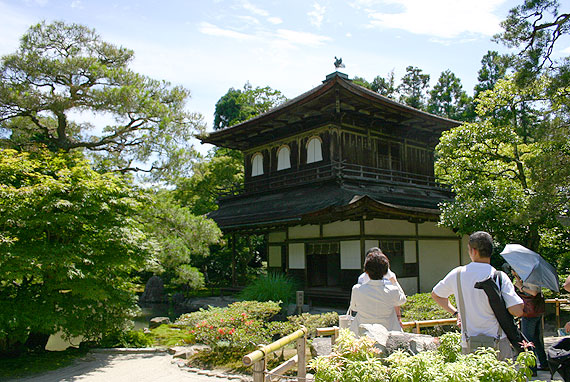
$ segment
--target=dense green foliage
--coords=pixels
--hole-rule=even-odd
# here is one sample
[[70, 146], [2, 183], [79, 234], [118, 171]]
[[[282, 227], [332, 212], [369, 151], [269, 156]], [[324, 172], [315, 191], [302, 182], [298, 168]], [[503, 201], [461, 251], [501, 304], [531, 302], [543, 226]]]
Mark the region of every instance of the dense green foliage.
[[180, 327], [185, 327], [194, 337], [196, 342], [208, 345], [213, 353], [217, 353], [217, 359], [221, 362], [228, 362], [239, 359], [245, 354], [255, 349], [258, 344], [271, 342], [272, 333], [269, 320], [281, 311], [279, 303], [271, 302], [244, 301], [234, 303], [225, 308], [211, 307], [209, 309], [182, 315], [175, 324]]
[[[137, 164], [153, 161], [145, 170], [163, 178], [186, 172], [194, 155], [193, 149], [188, 143], [193, 135], [204, 129], [200, 116], [185, 111], [185, 104], [190, 94], [186, 89], [133, 72], [129, 67], [134, 55], [133, 51], [104, 42], [95, 31], [81, 25], [56, 22], [48, 25], [44, 22], [31, 27], [23, 37], [18, 51], [2, 58], [0, 69], [0, 128], [9, 131], [10, 138], [2, 143], [7, 146], [26, 150], [37, 144], [44, 144], [52, 151], [63, 150], [86, 149], [96, 154], [103, 168], [121, 169], [122, 171], [137, 170]], [[81, 119], [81, 113], [88, 111], [107, 118], [106, 125], [97, 129], [90, 123]]]
[[230, 88], [226, 94], [219, 99], [215, 106], [214, 121], [214, 130], [222, 129], [239, 123], [263, 113], [276, 106], [286, 101], [286, 99], [279, 90], [275, 90], [269, 87], [256, 87], [255, 90], [248, 81], [244, 86], [243, 90]]
[[209, 256], [210, 252], [210, 246], [214, 244], [221, 244], [221, 232], [214, 221], [201, 215], [194, 215], [189, 208], [183, 207], [176, 203], [171, 196], [171, 192], [162, 191], [154, 195], [153, 203], [147, 204], [141, 213], [145, 230], [152, 235], [156, 249], [156, 256], [148, 261], [147, 269], [161, 275], [168, 281], [187, 290], [194, 290], [204, 287], [204, 276], [196, 266], [198, 261]]
[[[568, 185], [570, 181], [570, 147], [568, 143], [570, 112], [570, 62], [567, 57], [555, 62], [550, 56], [558, 36], [569, 32], [568, 14], [558, 14], [558, 1], [525, 1], [523, 5], [513, 8], [503, 26], [506, 30], [496, 37], [508, 46], [522, 49], [519, 55], [503, 58], [489, 54], [484, 63], [485, 71], [479, 73], [488, 82], [477, 97], [477, 121], [463, 125], [444, 133], [437, 148], [436, 174], [445, 183], [449, 183], [456, 194], [454, 201], [442, 205], [441, 223], [464, 234], [482, 229], [491, 232], [499, 243], [520, 243], [542, 254], [552, 262], [558, 263], [563, 272], [568, 265], [567, 257], [570, 250], [570, 231], [567, 223], [570, 200]], [[507, 64], [513, 67], [514, 73], [501, 79]]]
[[[449, 318], [451, 317], [450, 313], [442, 309], [431, 297], [430, 293], [417, 293], [407, 297], [407, 300], [405, 304], [401, 306], [402, 321], [417, 321]], [[451, 296], [451, 300], [453, 304], [453, 296]]]
[[8, 341], [7, 345], [25, 341], [29, 332], [49, 334], [62, 330], [68, 334], [90, 337], [121, 328], [127, 318], [132, 317], [136, 311], [135, 297], [131, 290], [130, 275], [134, 270], [141, 269], [153, 250], [135, 218], [145, 200], [139, 192], [116, 175], [98, 173], [92, 170], [87, 162], [76, 155], [55, 154], [45, 151], [21, 153], [11, 150], [0, 150], [0, 271], [0, 305], [0, 339]]
[[442, 336], [437, 351], [425, 351], [413, 356], [399, 350], [385, 358], [381, 358], [379, 351], [373, 345], [373, 341], [366, 337], [355, 338], [350, 331], [343, 329], [330, 355], [318, 357], [310, 361], [309, 366], [313, 369], [316, 382], [358, 381], [391, 382], [448, 381], [474, 382], [483, 381], [505, 382], [526, 381], [531, 374], [529, 367], [535, 363], [533, 352], [524, 352], [519, 355], [516, 361], [498, 361], [494, 349], [482, 349], [472, 354], [466, 355], [460, 354], [460, 337], [458, 333], [448, 333]]
[[334, 312], [329, 312], [327, 313], [317, 314], [303, 313], [300, 315], [287, 316], [287, 320], [293, 325], [291, 329], [288, 333], [282, 333], [285, 335], [297, 329], [298, 327], [303, 326], [307, 328], [307, 334], [309, 338], [313, 338], [317, 336], [317, 328], [324, 328], [336, 326], [339, 324], [338, 313]]
[[98, 342], [98, 346], [105, 348], [140, 348], [151, 347], [154, 343], [152, 338], [141, 331], [128, 330], [128, 331], [121, 330], [109, 333], [108, 333]]
[[281, 273], [269, 273], [269, 274], [261, 276], [248, 284], [242, 291], [239, 296], [242, 300], [273, 301], [281, 301], [286, 305], [295, 300], [295, 291], [298, 290], [297, 283], [288, 276]]

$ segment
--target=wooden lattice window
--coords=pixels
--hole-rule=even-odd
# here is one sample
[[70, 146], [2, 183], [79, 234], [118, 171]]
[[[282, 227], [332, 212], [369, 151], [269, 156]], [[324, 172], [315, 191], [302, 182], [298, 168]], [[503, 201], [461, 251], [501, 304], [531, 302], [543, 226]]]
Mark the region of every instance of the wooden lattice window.
[[263, 155], [260, 153], [255, 153], [252, 158], [252, 177], [256, 176], [263, 175]]
[[312, 163], [320, 161], [323, 159], [322, 154], [322, 145], [321, 140], [317, 137], [313, 137], [308, 141], [307, 146], [307, 163]]
[[277, 171], [278, 171], [291, 168], [290, 155], [290, 151], [289, 147], [284, 145], [280, 147], [277, 153], [278, 161], [277, 167]]

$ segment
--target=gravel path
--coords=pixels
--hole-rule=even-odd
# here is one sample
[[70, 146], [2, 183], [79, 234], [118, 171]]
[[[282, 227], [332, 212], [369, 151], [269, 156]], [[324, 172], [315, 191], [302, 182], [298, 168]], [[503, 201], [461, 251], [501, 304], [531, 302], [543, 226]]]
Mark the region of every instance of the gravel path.
[[243, 379], [238, 376], [230, 376], [224, 377], [223, 375], [213, 376], [215, 373], [203, 372], [211, 374], [210, 376], [195, 372], [191, 372], [184, 368], [180, 368], [169, 353], [145, 353], [141, 354], [123, 353], [89, 353], [86, 357], [80, 359], [70, 366], [31, 377], [21, 379], [17, 381], [36, 382], [153, 382], [238, 382]]

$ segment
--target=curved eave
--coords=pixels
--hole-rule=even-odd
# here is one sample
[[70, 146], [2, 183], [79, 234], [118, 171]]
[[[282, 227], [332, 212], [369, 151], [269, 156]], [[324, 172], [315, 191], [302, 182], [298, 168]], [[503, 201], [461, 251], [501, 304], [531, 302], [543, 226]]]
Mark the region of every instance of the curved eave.
[[395, 113], [403, 113], [428, 124], [434, 133], [439, 133], [453, 127], [460, 125], [461, 122], [434, 115], [397, 102], [386, 97], [355, 84], [351, 81], [343, 78], [335, 74], [331, 79], [316, 87], [304, 93], [265, 113], [233, 126], [220, 130], [212, 132], [205, 136], [199, 137], [203, 143], [209, 143], [225, 147], [236, 148], [240, 148], [227, 143], [231, 140], [232, 136], [245, 135], [255, 133], [261, 130], [271, 130], [275, 128], [264, 124], [270, 123], [283, 115], [295, 111], [292, 109], [300, 107], [324, 95], [337, 85], [343, 89], [354, 95], [377, 105], [382, 108]]

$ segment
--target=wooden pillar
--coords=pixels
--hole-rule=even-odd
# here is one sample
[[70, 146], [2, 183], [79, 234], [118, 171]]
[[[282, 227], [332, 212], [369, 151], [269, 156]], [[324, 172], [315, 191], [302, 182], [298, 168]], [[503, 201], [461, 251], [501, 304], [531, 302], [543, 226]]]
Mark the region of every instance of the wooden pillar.
[[232, 263], [231, 274], [232, 286], [236, 286], [236, 245], [235, 243], [236, 237], [235, 233], [232, 233], [231, 238], [231, 243]]

